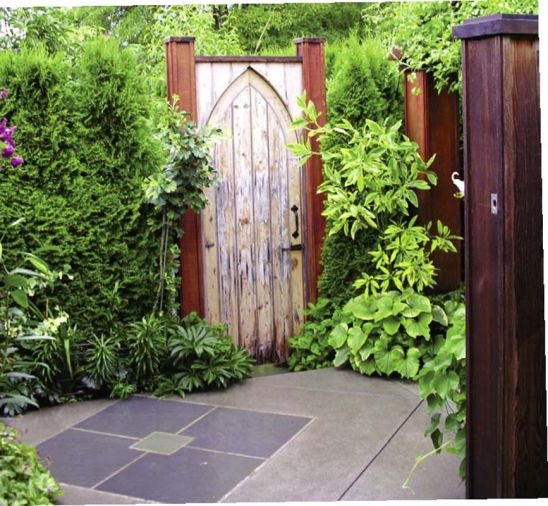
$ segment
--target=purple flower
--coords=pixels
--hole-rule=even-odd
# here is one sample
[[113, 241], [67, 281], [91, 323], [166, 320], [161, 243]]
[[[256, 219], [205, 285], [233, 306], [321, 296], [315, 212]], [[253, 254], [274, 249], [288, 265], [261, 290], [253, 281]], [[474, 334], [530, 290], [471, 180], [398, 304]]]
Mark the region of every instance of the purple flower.
[[10, 159], [8, 158], [10, 158], [14, 155], [15, 149], [13, 146], [14, 145], [8, 145], [2, 149], [2, 157]]
[[5, 88], [4, 87], [0, 93], [0, 98], [5, 101], [7, 99], [8, 95], [7, 89]]
[[19, 156], [15, 156], [11, 161], [11, 164], [13, 168], [15, 168], [23, 164], [24, 162], [23, 158]]

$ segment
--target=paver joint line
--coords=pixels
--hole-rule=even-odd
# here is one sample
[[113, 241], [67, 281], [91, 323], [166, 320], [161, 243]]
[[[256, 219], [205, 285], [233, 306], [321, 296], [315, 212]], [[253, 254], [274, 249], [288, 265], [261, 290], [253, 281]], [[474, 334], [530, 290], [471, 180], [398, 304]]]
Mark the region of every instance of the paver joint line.
[[364, 468], [351, 483], [337, 500], [338, 501], [342, 501], [344, 497], [352, 488], [356, 483], [384, 450], [397, 434], [409, 420], [417, 410], [423, 403], [425, 401], [421, 400], [398, 427], [396, 429], [392, 435], [388, 438], [381, 448], [366, 465]]

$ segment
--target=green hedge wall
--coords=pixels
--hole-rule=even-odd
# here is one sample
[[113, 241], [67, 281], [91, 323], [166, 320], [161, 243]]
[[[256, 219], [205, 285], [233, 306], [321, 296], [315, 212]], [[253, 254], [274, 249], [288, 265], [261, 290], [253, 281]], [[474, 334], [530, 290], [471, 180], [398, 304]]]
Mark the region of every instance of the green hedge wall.
[[139, 72], [137, 63], [129, 51], [119, 49], [115, 42], [100, 39], [86, 42], [72, 61], [62, 54], [49, 56], [43, 48], [0, 54], [0, 84], [8, 89], [10, 96], [1, 111], [17, 129], [15, 136], [19, 152], [27, 163], [9, 173], [0, 186], [0, 228], [23, 216], [25, 223], [11, 230], [3, 241], [6, 252], [16, 249], [36, 252], [56, 270], [64, 270], [67, 264], [74, 279], [62, 279], [51, 296], [50, 306], [59, 305], [81, 329], [105, 332], [119, 322], [139, 318], [152, 307], [157, 241], [146, 226], [147, 210], [142, 200], [142, 179], [163, 161], [164, 154], [154, 138], [153, 123], [149, 117], [154, 109], [146, 84]]
[[[330, 45], [327, 49], [328, 71], [327, 96], [328, 116], [330, 123], [345, 119], [357, 127], [364, 124], [367, 118], [381, 123], [388, 117], [392, 123], [403, 118], [403, 105], [402, 78], [395, 62], [388, 60], [388, 51], [380, 42], [370, 39], [361, 41], [354, 35], [347, 40]], [[354, 241], [341, 232], [330, 236], [327, 229], [321, 256], [323, 271], [318, 282], [319, 295], [330, 299], [339, 308], [357, 293], [351, 285], [362, 272], [366, 272], [371, 264], [371, 257], [367, 254], [375, 240], [364, 233], [358, 234]], [[345, 138], [337, 136], [328, 140], [329, 145], [343, 143]]]

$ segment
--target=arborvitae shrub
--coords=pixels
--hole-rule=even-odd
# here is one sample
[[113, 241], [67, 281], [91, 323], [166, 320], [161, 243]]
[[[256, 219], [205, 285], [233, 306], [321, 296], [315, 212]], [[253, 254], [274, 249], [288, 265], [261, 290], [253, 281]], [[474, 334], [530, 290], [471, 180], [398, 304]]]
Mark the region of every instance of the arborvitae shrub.
[[56, 287], [48, 306], [60, 305], [82, 329], [108, 332], [116, 323], [138, 318], [151, 309], [154, 295], [154, 276], [158, 242], [146, 225], [147, 208], [143, 203], [142, 182], [163, 160], [163, 154], [154, 136], [151, 97], [132, 54], [106, 39], [87, 42], [71, 62], [64, 55], [50, 56], [41, 48], [0, 54], [0, 85], [6, 87], [10, 95], [0, 112], [18, 127], [15, 138], [26, 164], [8, 173], [0, 187], [0, 230], [4, 230], [7, 224], [21, 217], [25, 218], [24, 225], [8, 230], [3, 248], [37, 252], [56, 270], [64, 270], [67, 264], [74, 279], [64, 278]]
[[371, 258], [367, 253], [374, 244], [374, 235], [359, 231], [354, 240], [340, 232], [325, 237], [321, 255], [321, 262], [323, 270], [318, 281], [319, 296], [330, 299], [336, 307], [341, 307], [351, 298], [358, 294], [353, 287], [354, 282], [362, 272], [367, 272], [372, 263]]
[[389, 115], [394, 122], [401, 118], [403, 113], [402, 78], [395, 62], [388, 60], [388, 50], [378, 41], [369, 39], [361, 41], [354, 36], [345, 41], [335, 44], [329, 52], [333, 53], [327, 92], [328, 113], [330, 121], [338, 121], [346, 118], [352, 125], [357, 126], [364, 124], [366, 119], [371, 119], [381, 124]]

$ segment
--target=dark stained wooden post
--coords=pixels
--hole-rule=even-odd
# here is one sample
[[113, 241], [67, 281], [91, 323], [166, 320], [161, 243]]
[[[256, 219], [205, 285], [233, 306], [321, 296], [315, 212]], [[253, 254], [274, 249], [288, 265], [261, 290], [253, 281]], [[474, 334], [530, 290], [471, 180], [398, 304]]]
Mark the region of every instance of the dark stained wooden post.
[[[322, 168], [322, 159], [318, 156], [314, 156], [309, 159], [304, 168], [303, 175], [303, 183], [305, 204], [304, 209], [305, 214], [306, 234], [304, 238], [305, 278], [305, 296], [307, 301], [313, 302], [317, 301], [317, 280], [321, 271], [320, 262], [321, 251], [325, 229], [325, 219], [322, 215], [324, 195], [316, 192], [323, 179]], [[317, 111], [322, 113], [318, 122], [322, 125], [326, 123], [326, 97], [324, 51], [324, 38], [301, 38], [295, 40], [297, 55], [302, 57], [302, 66], [303, 88], [306, 92], [308, 100], [313, 101]], [[318, 150], [318, 144], [315, 138], [311, 143], [313, 150]]]
[[[432, 221], [432, 230], [436, 231], [436, 224], [438, 219], [448, 226], [455, 235], [462, 236], [462, 216], [461, 201], [453, 196], [458, 191], [452, 181], [451, 176], [453, 172], [461, 172], [460, 167], [458, 128], [459, 115], [458, 94], [444, 91], [438, 94], [435, 88], [433, 76], [423, 71], [415, 71], [416, 78], [410, 82], [411, 71], [404, 71], [404, 93], [405, 127], [406, 134], [410, 139], [418, 144], [421, 156], [426, 162], [433, 154], [437, 155], [431, 168], [438, 174], [438, 184], [429, 191], [419, 192], [419, 220], [422, 225]], [[457, 289], [463, 278], [462, 268], [461, 241], [457, 241], [456, 245], [458, 253], [436, 252], [433, 256], [434, 263], [439, 270], [436, 281], [435, 293], [441, 293]]]
[[467, 21], [453, 30], [454, 37], [462, 39], [465, 149], [465, 251], [467, 326], [467, 497], [472, 498], [517, 497], [537, 497], [547, 493], [548, 477], [546, 458], [545, 342], [543, 311], [543, 268], [538, 45], [538, 17], [495, 15]]
[[[202, 251], [201, 247], [202, 239], [200, 215], [188, 210], [181, 220], [181, 227], [184, 232], [180, 242], [181, 254], [181, 264], [180, 268], [181, 278], [181, 313], [186, 314], [194, 310], [204, 317], [204, 297]], [[192, 121], [197, 121], [196, 81], [194, 43], [194, 37], [170, 37], [166, 42], [167, 80], [168, 97], [171, 102], [175, 94], [179, 97], [178, 108], [190, 113]]]

